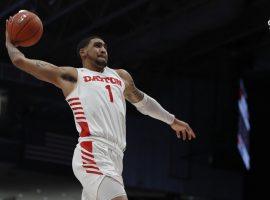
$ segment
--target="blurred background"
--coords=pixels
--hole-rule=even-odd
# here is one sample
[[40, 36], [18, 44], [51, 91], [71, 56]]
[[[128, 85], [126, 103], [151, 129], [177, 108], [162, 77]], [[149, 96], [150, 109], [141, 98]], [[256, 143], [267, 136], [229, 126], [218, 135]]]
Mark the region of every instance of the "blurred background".
[[113, 68], [123, 68], [130, 72], [139, 88], [156, 99], [169, 111], [176, 114], [182, 120], [187, 121], [197, 134], [197, 139], [190, 142], [179, 141], [166, 124], [142, 115], [131, 105], [127, 104], [127, 149], [125, 153], [123, 174], [129, 200], [235, 200], [258, 199], [267, 194], [258, 178], [259, 171], [266, 175], [262, 167], [267, 160], [266, 139], [270, 98], [267, 96], [270, 86], [270, 40], [267, 22], [269, 18], [270, 0], [169, 0], [165, 1], [135, 0], [131, 1], [121, 0], [79, 0], [75, 1], [67, 0], [0, 0], [0, 46], [1, 50], [0, 59], [0, 200], [59, 200], [63, 199], [74, 200], [80, 199], [81, 187], [73, 174], [71, 166], [72, 153], [78, 138], [71, 112], [60, 90], [51, 85], [37, 80], [15, 68], [10, 61], [5, 48], [5, 19], [23, 9], [36, 12], [44, 23], [44, 35], [36, 46], [21, 49], [27, 57], [45, 60], [60, 66], [68, 66], [81, 67], [80, 61], [76, 56], [76, 45], [81, 39], [93, 34], [101, 35], [109, 45], [109, 66]]

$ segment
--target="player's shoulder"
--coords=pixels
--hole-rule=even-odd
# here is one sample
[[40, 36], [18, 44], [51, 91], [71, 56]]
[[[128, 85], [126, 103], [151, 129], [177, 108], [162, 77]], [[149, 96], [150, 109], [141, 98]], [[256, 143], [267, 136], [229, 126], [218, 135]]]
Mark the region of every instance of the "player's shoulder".
[[75, 67], [69, 66], [61, 66], [59, 67], [62, 71], [66, 72], [70, 72], [73, 73], [71, 72], [75, 73], [76, 72], [77, 74], [77, 69]]
[[77, 68], [70, 66], [60, 66], [61, 72], [61, 74], [63, 74], [71, 76], [75, 78], [76, 78], [78, 74], [77, 69]]
[[76, 68], [71, 66], [60, 66], [61, 69], [69, 71], [67, 70], [72, 71], [76, 70]]
[[132, 78], [129, 72], [128, 72], [124, 69], [118, 68], [120, 69], [114, 69], [119, 76], [126, 81], [132, 80]]

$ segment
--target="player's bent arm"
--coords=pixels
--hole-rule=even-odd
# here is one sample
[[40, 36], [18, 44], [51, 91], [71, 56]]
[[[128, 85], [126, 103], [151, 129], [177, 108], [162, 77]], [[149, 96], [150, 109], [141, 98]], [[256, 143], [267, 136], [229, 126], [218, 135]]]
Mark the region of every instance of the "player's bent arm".
[[136, 107], [138, 111], [146, 115], [148, 115], [156, 119], [158, 119], [170, 125], [171, 127], [175, 132], [178, 138], [183, 138], [183, 140], [189, 139], [190, 140], [196, 137], [195, 134], [188, 124], [178, 119], [173, 115], [167, 111], [154, 99], [149, 96], [138, 89], [137, 89], [131, 76], [127, 71], [120, 69], [116, 70], [119, 75], [125, 82], [125, 89], [124, 94], [126, 99], [130, 102]]
[[131, 103], [136, 103], [142, 100], [144, 96], [144, 93], [137, 88], [136, 87], [134, 82], [130, 74], [125, 70], [121, 69], [117, 69], [116, 71], [120, 77], [124, 80], [125, 84], [125, 88], [124, 95], [127, 100]]
[[10, 43], [7, 43], [6, 45], [8, 52], [8, 53], [13, 64], [18, 68], [32, 75], [38, 79], [44, 81], [51, 83], [60, 88], [62, 88], [63, 82], [63, 80], [67, 79], [70, 80], [74, 79], [73, 81], [75, 82], [77, 77], [77, 73], [75, 68], [69, 67], [58, 67], [50, 63], [44, 61], [26, 58], [23, 53], [18, 50], [15, 46]]
[[174, 121], [175, 117], [167, 111], [154, 99], [136, 88], [135, 84], [131, 76], [127, 71], [121, 69], [117, 70], [117, 71], [120, 76], [125, 82], [125, 88], [124, 95], [126, 99], [134, 105], [137, 109], [137, 110], [143, 114], [148, 115], [154, 118], [162, 121], [166, 123], [171, 125]]

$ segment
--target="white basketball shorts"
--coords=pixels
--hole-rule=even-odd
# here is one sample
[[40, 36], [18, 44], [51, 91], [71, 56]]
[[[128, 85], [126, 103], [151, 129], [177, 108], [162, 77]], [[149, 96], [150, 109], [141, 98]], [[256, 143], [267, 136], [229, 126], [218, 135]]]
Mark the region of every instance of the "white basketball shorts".
[[[123, 163], [123, 153], [114, 148], [113, 147], [99, 141], [80, 141], [80, 143], [75, 147], [72, 163], [73, 172], [82, 185], [83, 189], [82, 198], [84, 200], [98, 200], [97, 195], [100, 185], [102, 181], [105, 177], [111, 177], [116, 182], [111, 184], [118, 185], [120, 186], [111, 192], [116, 194], [109, 194], [110, 190], [108, 189], [108, 195], [111, 196], [119, 195], [124, 193], [124, 186], [122, 177]], [[107, 182], [105, 180], [105, 185]]]

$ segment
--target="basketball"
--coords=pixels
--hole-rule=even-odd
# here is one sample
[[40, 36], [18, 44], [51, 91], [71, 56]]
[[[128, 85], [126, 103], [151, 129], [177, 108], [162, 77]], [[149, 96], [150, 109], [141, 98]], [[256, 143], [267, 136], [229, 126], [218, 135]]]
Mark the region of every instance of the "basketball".
[[31, 46], [37, 43], [40, 39], [43, 33], [43, 25], [39, 17], [35, 14], [29, 11], [25, 10], [21, 10], [11, 18], [8, 21], [8, 23], [7, 28], [10, 39], [13, 44], [18, 46], [27, 47]]

